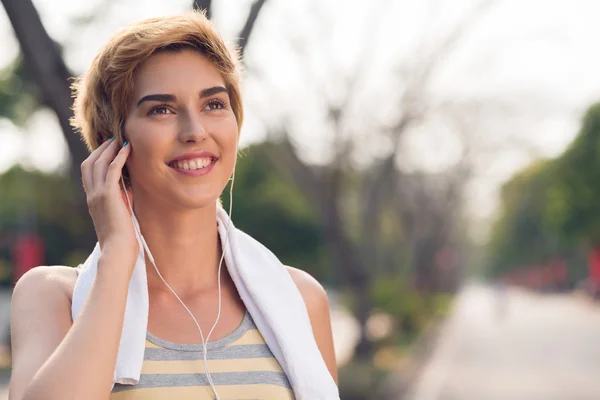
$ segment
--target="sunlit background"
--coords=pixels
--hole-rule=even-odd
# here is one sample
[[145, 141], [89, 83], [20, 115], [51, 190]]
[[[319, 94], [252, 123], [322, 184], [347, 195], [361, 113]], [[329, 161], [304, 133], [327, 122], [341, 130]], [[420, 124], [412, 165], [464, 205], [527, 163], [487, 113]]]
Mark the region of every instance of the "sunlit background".
[[[264, 243], [287, 264], [307, 270], [326, 286], [330, 297], [342, 399], [481, 400], [584, 400], [600, 398], [600, 244], [600, 104], [600, 54], [598, 48], [600, 4], [597, 0], [461, 0], [445, 1], [371, 0], [199, 0], [228, 42], [243, 47], [246, 122], [242, 130], [243, 155], [239, 162], [232, 213], [237, 225]], [[87, 151], [66, 123], [70, 115], [69, 78], [83, 73], [100, 47], [119, 27], [141, 18], [178, 13], [193, 8], [193, 0], [62, 0], [4, 0], [0, 18], [0, 278], [0, 325], [4, 346], [0, 358], [5, 385], [10, 377], [9, 316], [11, 287], [25, 271], [37, 265], [79, 265], [92, 249], [95, 238], [77, 174]]]

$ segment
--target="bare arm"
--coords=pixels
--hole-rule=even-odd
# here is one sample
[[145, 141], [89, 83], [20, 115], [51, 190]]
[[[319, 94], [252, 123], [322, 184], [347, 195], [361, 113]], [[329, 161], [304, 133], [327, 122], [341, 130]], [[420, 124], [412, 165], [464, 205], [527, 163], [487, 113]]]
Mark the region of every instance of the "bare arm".
[[13, 371], [9, 396], [11, 400], [109, 399], [124, 316], [128, 286], [138, 253], [138, 245], [128, 209], [124, 202], [119, 183], [122, 169], [130, 152], [131, 145], [119, 148], [116, 141], [110, 139], [97, 148], [82, 164], [82, 176], [89, 209], [100, 245], [103, 251], [98, 262], [96, 278], [75, 323], [71, 322], [71, 309], [70, 294], [64, 279], [66, 272], [58, 267], [45, 267], [32, 269], [20, 279], [14, 290], [11, 314], [13, 349]]
[[326, 292], [320, 283], [307, 272], [291, 267], [287, 267], [288, 272], [294, 281], [300, 292], [306, 305], [311, 323], [314, 336], [319, 349], [330, 373], [337, 385], [338, 381], [338, 375], [333, 338], [328, 300]]
[[[126, 300], [128, 279], [124, 276], [111, 276], [105, 271], [116, 270], [105, 265], [99, 265], [99, 273], [81, 313], [73, 325], [71, 319], [71, 304], [68, 291], [62, 281], [63, 271], [57, 271], [57, 267], [39, 267], [30, 271], [21, 278], [14, 290], [11, 314], [12, 344], [13, 348], [13, 368], [10, 386], [10, 400], [48, 399], [108, 399], [111, 390], [113, 374], [119, 342]], [[106, 264], [115, 262], [104, 257], [99, 263]]]

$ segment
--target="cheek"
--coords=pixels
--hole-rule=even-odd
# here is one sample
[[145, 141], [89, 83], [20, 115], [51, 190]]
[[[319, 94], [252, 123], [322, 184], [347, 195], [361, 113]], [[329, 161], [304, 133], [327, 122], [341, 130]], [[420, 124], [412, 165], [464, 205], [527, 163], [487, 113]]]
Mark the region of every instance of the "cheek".
[[237, 157], [238, 143], [238, 134], [237, 129], [230, 134], [226, 136], [223, 140], [222, 146], [226, 152], [227, 163], [232, 169], [234, 164]]
[[230, 151], [237, 153], [237, 148], [239, 136], [239, 131], [237, 122], [234, 116], [227, 121], [225, 129], [223, 129], [224, 133], [223, 141], [223, 145]]
[[139, 154], [150, 155], [160, 153], [165, 149], [172, 135], [172, 131], [176, 133], [176, 126], [171, 121], [165, 121], [161, 123], [147, 119], [140, 119], [131, 120], [131, 123], [126, 125], [126, 136], [133, 146], [132, 149]]
[[224, 160], [228, 165], [236, 155], [237, 151], [238, 133], [238, 126], [236, 120], [232, 113], [231, 117], [218, 119], [213, 119], [210, 126], [207, 125], [207, 131], [211, 133], [212, 139], [219, 149]]
[[126, 139], [130, 141], [132, 147], [132, 151], [128, 161], [128, 167], [136, 176], [141, 178], [146, 175], [150, 175], [157, 165], [158, 162], [162, 162], [164, 157], [164, 149], [166, 149], [169, 135], [165, 131], [167, 127], [160, 127], [155, 124], [145, 123], [140, 120], [138, 120], [126, 125]]

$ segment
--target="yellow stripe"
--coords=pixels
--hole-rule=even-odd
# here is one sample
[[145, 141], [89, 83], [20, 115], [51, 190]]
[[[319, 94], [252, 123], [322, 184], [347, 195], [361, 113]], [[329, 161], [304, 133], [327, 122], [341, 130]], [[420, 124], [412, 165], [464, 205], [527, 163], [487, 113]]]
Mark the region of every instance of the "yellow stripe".
[[[162, 400], [166, 399], [189, 400], [212, 400], [214, 396], [209, 386], [207, 387], [178, 387], [135, 389], [127, 391], [111, 394], [110, 400]], [[291, 390], [283, 387], [272, 385], [230, 385], [226, 386], [215, 386], [221, 400], [246, 399], [275, 400], [293, 400], [294, 398]]]
[[[282, 368], [274, 357], [268, 358], [234, 359], [218, 360], [208, 360], [208, 368], [211, 373], [224, 372], [238, 372], [255, 371], [282, 372]], [[146, 360], [143, 364], [142, 369], [142, 374], [174, 374], [205, 373], [204, 360], [194, 360], [172, 361], [165, 360], [153, 361]]]
[[227, 345], [228, 346], [238, 345], [259, 344], [264, 344], [265, 342], [264, 338], [257, 329], [252, 329], [247, 331], [239, 338], [233, 342]]
[[153, 343], [147, 340], [146, 339], [145, 348], [161, 348], [160, 346], [156, 345]]

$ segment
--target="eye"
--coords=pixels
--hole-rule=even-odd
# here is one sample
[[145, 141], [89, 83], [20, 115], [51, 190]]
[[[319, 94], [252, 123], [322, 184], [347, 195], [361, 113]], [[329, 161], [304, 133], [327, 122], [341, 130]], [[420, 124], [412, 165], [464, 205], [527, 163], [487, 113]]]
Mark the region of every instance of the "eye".
[[205, 110], [214, 110], [225, 109], [226, 107], [226, 105], [222, 100], [218, 99], [211, 99], [207, 104], [205, 108]]
[[148, 115], [166, 115], [173, 112], [169, 107], [167, 104], [160, 104], [153, 107], [148, 111]]

